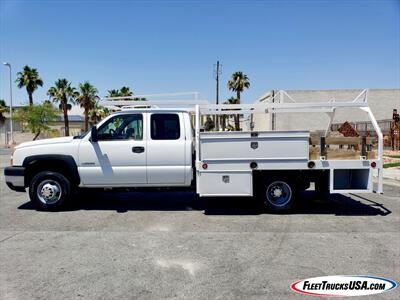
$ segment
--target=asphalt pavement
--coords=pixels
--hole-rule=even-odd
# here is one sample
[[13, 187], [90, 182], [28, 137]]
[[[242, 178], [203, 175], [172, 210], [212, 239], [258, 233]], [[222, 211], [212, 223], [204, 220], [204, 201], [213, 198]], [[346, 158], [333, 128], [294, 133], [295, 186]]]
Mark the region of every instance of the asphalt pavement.
[[[76, 205], [67, 211], [57, 212], [36, 211], [30, 203], [26, 193], [13, 192], [4, 185], [3, 167], [8, 164], [8, 151], [3, 151], [0, 155], [0, 299], [156, 299], [165, 298], [188, 299], [296, 299], [311, 297], [297, 294], [290, 290], [290, 284], [299, 279], [328, 275], [373, 275], [399, 281], [400, 267], [400, 186], [384, 185], [385, 194], [335, 195], [323, 199], [318, 197], [311, 191], [302, 194], [300, 206], [293, 213], [276, 215], [263, 213], [248, 199], [209, 199], [208, 204], [193, 193], [177, 192], [117, 192], [88, 192], [79, 197]], [[398, 287], [395, 291], [364, 299], [400, 299], [400, 291]]]

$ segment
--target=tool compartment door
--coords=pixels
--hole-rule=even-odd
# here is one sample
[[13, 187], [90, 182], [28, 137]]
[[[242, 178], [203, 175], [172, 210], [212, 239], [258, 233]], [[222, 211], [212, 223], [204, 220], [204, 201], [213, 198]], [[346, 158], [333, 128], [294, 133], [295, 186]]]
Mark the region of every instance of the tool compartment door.
[[237, 172], [228, 172], [230, 171], [222, 172], [206, 172], [199, 172], [197, 178], [199, 181], [198, 191], [200, 196], [211, 196], [215, 197], [234, 196], [253, 196], [252, 175], [251, 171]]

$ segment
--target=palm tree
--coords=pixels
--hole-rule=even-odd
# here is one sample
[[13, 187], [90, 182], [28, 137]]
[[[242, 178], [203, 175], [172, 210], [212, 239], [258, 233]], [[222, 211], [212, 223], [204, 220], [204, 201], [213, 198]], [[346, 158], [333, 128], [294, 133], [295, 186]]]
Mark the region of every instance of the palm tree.
[[[229, 90], [236, 92], [237, 105], [238, 104], [240, 104], [240, 97], [245, 88], [249, 88], [250, 84], [248, 76], [239, 71], [232, 73], [231, 79], [228, 82], [228, 86]], [[235, 130], [239, 131], [240, 129], [239, 119], [239, 115], [236, 115], [235, 122]]]
[[119, 97], [120, 95], [120, 91], [117, 89], [111, 89], [113, 90], [108, 90], [108, 96], [106, 97]]
[[[116, 89], [108, 90], [108, 96], [105, 97], [132, 97], [134, 94], [130, 89], [130, 88], [126, 86], [124, 86], [119, 89]], [[134, 101], [146, 101], [148, 100], [144, 97], [133, 97], [135, 98], [130, 98]], [[124, 100], [123, 98], [121, 99]]]
[[63, 112], [64, 121], [65, 127], [65, 135], [69, 137], [69, 127], [68, 112], [71, 108], [71, 104], [68, 102], [74, 103], [74, 101], [79, 95], [75, 88], [71, 86], [71, 83], [66, 79], [59, 79], [55, 82], [55, 86], [50, 88], [47, 93], [54, 102], [60, 102], [59, 107]]
[[6, 118], [4, 114], [9, 112], [9, 107], [8, 107], [3, 99], [0, 99], [0, 124], [4, 124]]
[[119, 90], [120, 92], [120, 96], [123, 97], [129, 97], [133, 95], [133, 93], [134, 92], [130, 91], [130, 88], [125, 86], [124, 86]]
[[26, 90], [28, 94], [29, 99], [29, 103], [32, 107], [33, 103], [33, 94], [36, 89], [40, 86], [43, 86], [43, 82], [41, 78], [39, 76], [37, 69], [33, 68], [30, 67], [26, 65], [24, 67], [22, 72], [18, 72], [16, 81], [18, 88], [26, 87]]
[[97, 101], [94, 106], [89, 112], [90, 119], [92, 124], [97, 124], [97, 122], [98, 122], [109, 114], [109, 110], [106, 108], [99, 105]]
[[113, 89], [108, 91], [108, 95], [109, 94], [107, 97], [129, 97], [133, 95], [133, 93], [128, 86], [124, 86], [120, 88], [122, 89]]
[[96, 103], [96, 102], [99, 98], [97, 94], [98, 90], [92, 85], [87, 81], [79, 84], [80, 94], [77, 98], [76, 100], [84, 110], [85, 120], [85, 131], [87, 131], [89, 126], [89, 111], [95, 107]]

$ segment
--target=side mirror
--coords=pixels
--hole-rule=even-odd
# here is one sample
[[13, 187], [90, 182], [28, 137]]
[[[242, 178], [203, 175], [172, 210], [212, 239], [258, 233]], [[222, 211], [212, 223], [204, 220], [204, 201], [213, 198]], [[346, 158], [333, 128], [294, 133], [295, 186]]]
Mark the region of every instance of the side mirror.
[[98, 142], [98, 133], [96, 125], [95, 127], [94, 125], [91, 129], [91, 141], [94, 142]]

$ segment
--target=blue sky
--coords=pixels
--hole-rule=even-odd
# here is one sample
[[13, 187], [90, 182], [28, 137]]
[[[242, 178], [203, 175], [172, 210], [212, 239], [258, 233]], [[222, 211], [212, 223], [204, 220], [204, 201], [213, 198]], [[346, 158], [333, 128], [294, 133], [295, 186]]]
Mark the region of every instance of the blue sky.
[[[203, 98], [215, 101], [215, 81], [213, 77], [213, 66], [218, 59], [222, 62], [221, 92], [220, 99], [224, 100], [232, 95], [226, 88], [226, 83], [233, 71], [240, 70], [250, 76], [251, 88], [243, 94], [243, 102], [252, 102], [266, 91], [272, 89], [400, 88], [400, 1], [370, 1], [354, 0], [344, 1], [149, 1], [20, 1], [0, 0], [0, 60], [10, 62], [13, 67], [13, 77], [26, 64], [38, 69], [45, 85], [34, 93], [35, 103], [46, 99], [46, 92], [57, 78], [67, 78], [75, 85], [87, 79], [97, 87], [101, 96], [105, 96], [108, 90], [127, 85], [137, 94], [163, 92], [199, 91]], [[2, 65], [0, 76], [0, 98], [8, 100], [8, 72]], [[14, 103], [27, 103], [26, 91], [17, 89], [14, 83]]]

